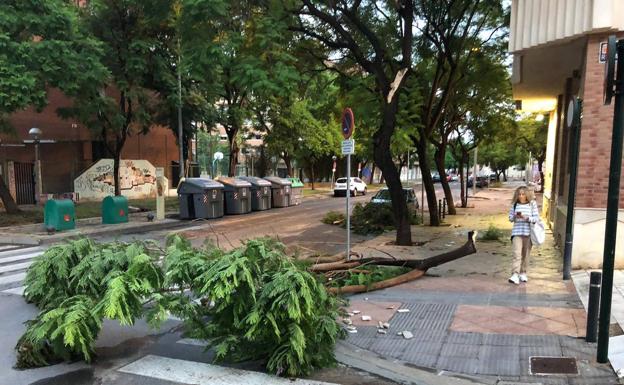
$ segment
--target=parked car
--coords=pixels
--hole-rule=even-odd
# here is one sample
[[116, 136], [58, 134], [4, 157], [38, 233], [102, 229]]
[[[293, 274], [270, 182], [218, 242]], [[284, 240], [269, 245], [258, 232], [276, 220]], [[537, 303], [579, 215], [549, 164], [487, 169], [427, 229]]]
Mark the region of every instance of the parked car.
[[441, 179], [439, 173], [435, 172], [433, 172], [431, 173], [432, 177], [434, 183], [441, 182]]
[[[367, 191], [367, 187], [366, 183], [359, 178], [355, 177], [350, 177], [350, 190], [351, 196], [355, 196], [359, 193], [360, 194], [365, 195]], [[335, 196], [346, 196], [347, 186], [347, 178], [338, 178], [335, 183], [333, 192]]]
[[[371, 203], [380, 204], [391, 204], [391, 199], [389, 189], [386, 187], [377, 192], [371, 199]], [[419, 203], [415, 193], [412, 188], [405, 188], [403, 189], [406, 199], [407, 205], [415, 209], [419, 209]]]
[[495, 173], [491, 173], [489, 176], [489, 180], [492, 181], [498, 181], [497, 174]]
[[[478, 176], [477, 179], [476, 186], [480, 188], [487, 187], [489, 184], [489, 177], [487, 176]], [[473, 185], [473, 179], [472, 175], [468, 177], [467, 186], [468, 187], [472, 187]]]

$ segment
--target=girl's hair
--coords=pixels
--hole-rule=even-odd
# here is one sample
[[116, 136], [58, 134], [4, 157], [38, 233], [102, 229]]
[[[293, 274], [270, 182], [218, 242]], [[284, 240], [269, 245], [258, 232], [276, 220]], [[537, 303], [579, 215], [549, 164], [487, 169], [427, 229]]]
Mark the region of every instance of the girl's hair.
[[530, 202], [534, 200], [534, 194], [532, 189], [530, 189], [526, 186], [520, 186], [515, 190], [512, 201], [512, 205], [515, 205], [518, 201], [519, 194], [521, 191], [524, 192], [525, 196], [527, 197], [527, 201]]

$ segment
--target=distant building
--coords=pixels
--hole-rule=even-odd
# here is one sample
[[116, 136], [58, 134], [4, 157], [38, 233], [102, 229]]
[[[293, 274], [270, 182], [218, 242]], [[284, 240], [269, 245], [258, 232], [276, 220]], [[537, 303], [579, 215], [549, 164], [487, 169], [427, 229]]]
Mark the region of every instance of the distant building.
[[[565, 121], [569, 98], [577, 96], [583, 100], [583, 111], [574, 220], [573, 267], [599, 267], [602, 262], [610, 154], [613, 105], [603, 106], [604, 48], [609, 35], [615, 34], [620, 38], [624, 36], [624, 0], [512, 0], [509, 52], [513, 54], [513, 94], [518, 106], [525, 111], [540, 112], [550, 114], [547, 151], [543, 213], [552, 227], [557, 243], [561, 246], [565, 240], [565, 225], [568, 196], [570, 137]], [[624, 248], [618, 247], [616, 254], [616, 266], [624, 268]], [[624, 229], [621, 222], [618, 231], [618, 241], [620, 246], [624, 240]], [[620, 208], [624, 203], [624, 191], [620, 192]]]

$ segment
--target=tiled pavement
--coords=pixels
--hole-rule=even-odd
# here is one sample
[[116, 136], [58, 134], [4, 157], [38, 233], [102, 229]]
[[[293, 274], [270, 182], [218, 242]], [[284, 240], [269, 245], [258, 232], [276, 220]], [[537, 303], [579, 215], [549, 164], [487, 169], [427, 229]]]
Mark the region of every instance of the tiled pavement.
[[[500, 254], [501, 244], [481, 246], [478, 253], [431, 270], [429, 275], [411, 282], [383, 290], [351, 296], [348, 312], [361, 311], [350, 317], [358, 333], [348, 334], [347, 342], [386, 359], [422, 368], [432, 369], [441, 374], [469, 377], [488, 384], [510, 383], [517, 384], [619, 384], [618, 379], [610, 364], [596, 364], [596, 344], [585, 342], [586, 312], [572, 281], [564, 282], [558, 269], [560, 264], [551, 244], [536, 250], [532, 261], [528, 283], [517, 286], [507, 283], [509, 258]], [[529, 374], [529, 359], [533, 356], [574, 357], [577, 362], [580, 374], [540, 376]], [[378, 333], [378, 321], [390, 323], [387, 334]], [[396, 333], [409, 330], [414, 337], [408, 340]], [[362, 321], [361, 315], [370, 315], [371, 321]], [[396, 249], [391, 252], [396, 258], [401, 255]], [[410, 312], [396, 312], [402, 308]], [[374, 247], [379, 248], [378, 240]]]

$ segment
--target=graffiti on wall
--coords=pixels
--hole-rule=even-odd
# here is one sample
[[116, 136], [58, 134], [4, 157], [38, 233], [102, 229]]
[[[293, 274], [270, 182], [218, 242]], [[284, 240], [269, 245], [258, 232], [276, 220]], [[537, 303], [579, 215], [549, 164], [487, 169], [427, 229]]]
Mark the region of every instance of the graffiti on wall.
[[[119, 182], [121, 194], [130, 198], [137, 198], [154, 197], [156, 194], [156, 186], [155, 167], [149, 162], [145, 160], [121, 160], [119, 171]], [[113, 159], [101, 159], [74, 180], [74, 190], [78, 195], [80, 200], [91, 199], [102, 199], [107, 196], [114, 194], [114, 188]]]

